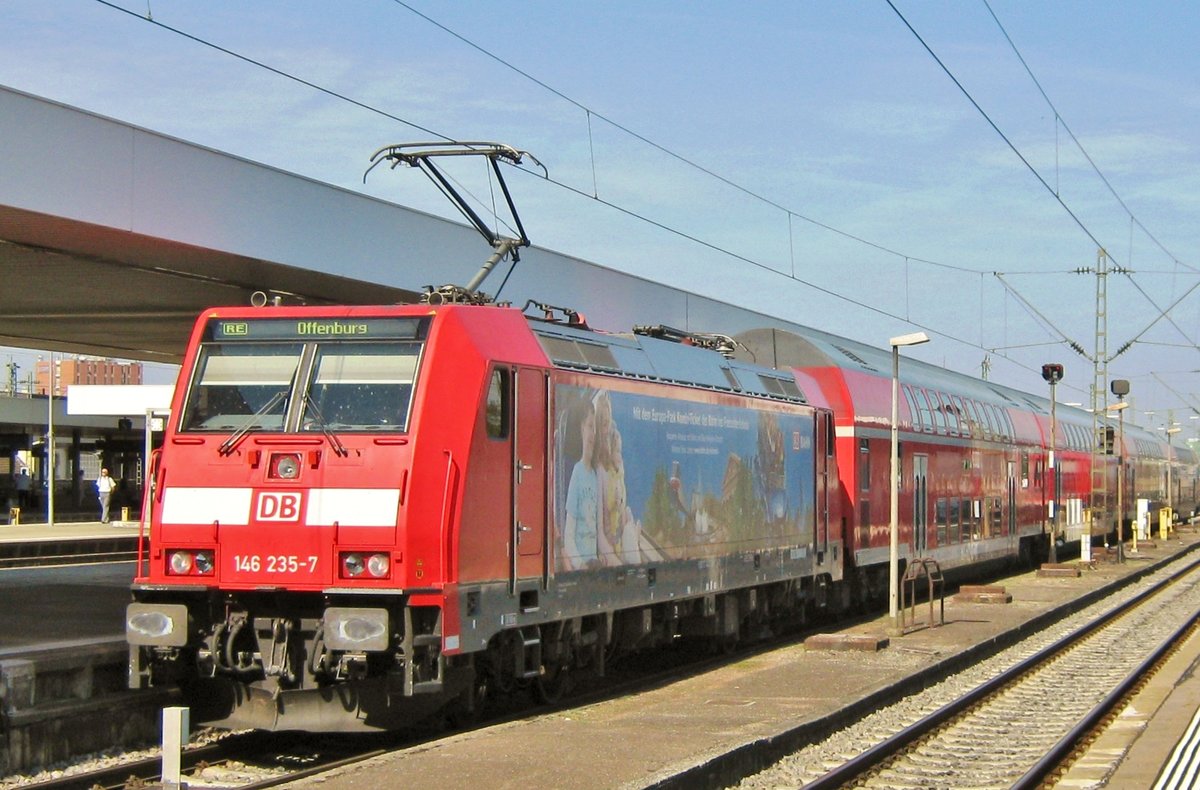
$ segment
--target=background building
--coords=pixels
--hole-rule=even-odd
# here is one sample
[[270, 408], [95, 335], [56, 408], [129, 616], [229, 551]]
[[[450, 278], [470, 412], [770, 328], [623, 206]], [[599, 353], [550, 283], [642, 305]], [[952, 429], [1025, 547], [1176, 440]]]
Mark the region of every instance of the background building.
[[[68, 356], [52, 360], [56, 369], [53, 391], [54, 397], [64, 397], [68, 385], [134, 385], [143, 383], [143, 365], [138, 362], [121, 362], [110, 359]], [[36, 364], [35, 377], [35, 393], [43, 396], [51, 389], [50, 360], [39, 359]]]

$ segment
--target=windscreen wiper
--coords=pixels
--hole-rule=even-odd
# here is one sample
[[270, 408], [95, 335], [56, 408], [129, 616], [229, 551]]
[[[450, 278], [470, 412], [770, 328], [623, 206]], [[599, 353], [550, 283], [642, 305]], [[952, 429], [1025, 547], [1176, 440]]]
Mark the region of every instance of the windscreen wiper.
[[327, 438], [336, 455], [341, 456], [348, 456], [348, 451], [344, 446], [336, 435], [332, 431], [309, 393], [305, 391], [304, 398], [306, 409], [310, 410], [320, 428], [323, 435]]
[[218, 448], [218, 453], [223, 456], [231, 454], [243, 438], [252, 431], [260, 427], [257, 422], [260, 418], [269, 412], [285, 398], [290, 391], [290, 387], [278, 392], [250, 417], [245, 424], [228, 437]]

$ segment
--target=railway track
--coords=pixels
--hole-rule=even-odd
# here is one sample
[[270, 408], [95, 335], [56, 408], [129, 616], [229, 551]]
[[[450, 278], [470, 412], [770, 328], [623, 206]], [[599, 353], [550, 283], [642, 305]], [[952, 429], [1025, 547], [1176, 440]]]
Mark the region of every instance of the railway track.
[[[747, 788], [790, 786], [836, 786], [856, 782], [852, 774], [825, 774], [860, 754], [865, 745], [884, 740], [977, 687], [994, 679], [1018, 662], [1032, 658], [1085, 622], [1099, 619], [1098, 609], [1112, 609], [1118, 597], [1127, 608], [1149, 587], [1177, 574], [1180, 568], [1200, 566], [1200, 561], [1183, 559], [1051, 627], [1053, 631], [1028, 640], [938, 685], [939, 695], [931, 699], [913, 697], [870, 718], [884, 716], [882, 725], [877, 720], [870, 735], [857, 728], [840, 733], [824, 744], [808, 748], [786, 771], [785, 777], [750, 778], [742, 785]], [[193, 787], [271, 787], [345, 764], [367, 759], [383, 750], [398, 749], [443, 737], [439, 729], [372, 740], [368, 735], [345, 738], [252, 733], [246, 740], [230, 739], [230, 744], [189, 752], [185, 757], [185, 780]], [[565, 707], [581, 706], [607, 698], [637, 693], [683, 673], [701, 674], [724, 662], [737, 660], [799, 638], [796, 633], [758, 643], [727, 656], [699, 659], [670, 650], [639, 657], [636, 667], [618, 663], [609, 679], [590, 681], [567, 699]], [[128, 763], [95, 773], [77, 775], [57, 781], [35, 785], [40, 788], [122, 788], [158, 781], [159, 757], [154, 757], [137, 764]], [[529, 715], [530, 706], [513, 697], [503, 701], [485, 723], [490, 726]], [[883, 779], [882, 768], [861, 763], [859, 773], [875, 771], [877, 786], [904, 786], [896, 774]], [[1108, 679], [1083, 668], [1088, 674], [1085, 685], [1089, 690], [1106, 691]], [[921, 787], [955, 787], [951, 780], [928, 778], [911, 783]], [[1064, 696], [1063, 688], [1051, 688], [1044, 697], [1052, 706]], [[955, 768], [973, 757], [955, 757], [944, 761]], [[1069, 679], [1068, 692], [1083, 682], [1084, 674]], [[1139, 631], [1140, 653], [1144, 658], [1145, 636]], [[1185, 608], [1186, 603], [1159, 608]], [[1200, 586], [1200, 579], [1193, 578], [1191, 586]], [[994, 786], [1011, 786], [1011, 781]]]
[[1038, 787], [1049, 783], [1096, 729], [1119, 710], [1123, 701], [1146, 676], [1195, 627], [1200, 614], [1200, 561], [1186, 557], [989, 659], [930, 688], [896, 703], [740, 782], [740, 790], [781, 787], [978, 788]]
[[[212, 743], [186, 750], [180, 757], [184, 780], [190, 788], [267, 788], [371, 757], [402, 744], [409, 745], [420, 740], [410, 735], [407, 741], [395, 735], [340, 737], [253, 732], [229, 734]], [[32, 790], [130, 790], [134, 788], [157, 787], [161, 779], [161, 755], [155, 755], [23, 786]]]
[[[192, 789], [237, 787], [241, 790], [262, 790], [369, 759], [384, 752], [416, 746], [471, 727], [455, 728], [435, 720], [420, 728], [389, 733], [344, 735], [256, 732], [231, 733], [214, 742], [186, 750], [181, 756], [183, 779]], [[535, 703], [530, 692], [497, 698], [474, 726], [495, 726], [558, 707], [573, 708], [616, 697], [636, 694], [686, 675], [701, 674], [716, 667], [797, 639], [797, 634], [791, 633], [748, 644], [731, 653], [696, 652], [686, 649], [657, 651], [636, 661], [618, 662], [608, 677], [584, 680], [560, 705], [547, 706]], [[129, 790], [156, 787], [161, 780], [161, 756], [155, 751], [152, 755], [52, 779], [22, 785], [22, 790]]]

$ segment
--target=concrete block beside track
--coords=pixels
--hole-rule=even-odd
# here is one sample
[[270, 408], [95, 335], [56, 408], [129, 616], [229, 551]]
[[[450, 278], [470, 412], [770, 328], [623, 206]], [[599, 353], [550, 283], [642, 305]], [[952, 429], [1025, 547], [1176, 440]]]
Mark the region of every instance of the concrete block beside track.
[[0, 775], [37, 770], [55, 762], [117, 746], [136, 747], [155, 743], [159, 739], [160, 710], [171, 698], [162, 691], [131, 692], [126, 688], [128, 649], [123, 639], [66, 643], [27, 650], [0, 651], [0, 720], [6, 737], [0, 747]]
[[960, 603], [1007, 604], [1012, 602], [1013, 597], [1002, 585], [962, 585], [953, 599]]
[[1045, 578], [1052, 578], [1056, 577], [1069, 578], [1078, 578], [1081, 574], [1081, 570], [1079, 564], [1069, 563], [1061, 563], [1053, 564], [1044, 562], [1037, 572], [1038, 577]]
[[877, 652], [886, 648], [889, 643], [889, 637], [863, 634], [833, 633], [813, 635], [804, 640], [805, 650], [855, 651], [860, 652]]

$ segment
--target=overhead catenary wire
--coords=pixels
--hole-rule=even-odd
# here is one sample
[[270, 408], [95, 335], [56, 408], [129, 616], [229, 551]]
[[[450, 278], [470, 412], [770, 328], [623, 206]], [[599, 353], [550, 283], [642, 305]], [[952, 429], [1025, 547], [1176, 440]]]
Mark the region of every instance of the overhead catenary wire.
[[[791, 276], [761, 262], [690, 234], [546, 175], [542, 175], [517, 167], [519, 171], [531, 174], [580, 196], [590, 199], [640, 221], [734, 259], [794, 281], [827, 295], [885, 317], [906, 323], [971, 347], [982, 349], [981, 345], [850, 297], [798, 277]], [[454, 137], [324, 87], [286, 71], [156, 20], [128, 10], [108, 0], [95, 0], [102, 5], [148, 23], [198, 44], [212, 49], [339, 100], [410, 127], [447, 142], [455, 142]], [[975, 274], [978, 270], [939, 263], [897, 252], [875, 242], [859, 237], [787, 209], [667, 149], [597, 113], [590, 113], [642, 141], [700, 169], [719, 180], [786, 211], [789, 215], [878, 250], [912, 261]], [[522, 71], [511, 66], [477, 45], [430, 19], [430, 23], [440, 28], [577, 106], [588, 109], [563, 94]], [[413, 10], [399, 0], [392, 1]], [[422, 18], [428, 18], [414, 10]]]
[[[987, 0], [981, 0], [1022, 66], [1041, 95], [1054, 114], [1056, 123], [1056, 135], [1059, 124], [1065, 130], [1083, 157], [1130, 219], [1131, 227], [1136, 224], [1155, 245], [1176, 264], [1195, 271], [1200, 270], [1182, 261], [1163, 245], [1158, 239], [1137, 217], [1121, 197], [1070, 127], [1046, 92]], [[1056, 157], [1058, 147], [1056, 141]]]
[[[661, 151], [750, 196], [785, 212], [789, 219], [794, 217], [830, 232], [909, 262], [914, 262], [966, 273], [981, 274], [980, 270], [943, 263], [896, 251], [884, 245], [834, 227], [792, 210], [705, 167], [596, 112], [531, 76], [415, 10], [400, 0], [393, 1], [541, 86], [584, 110], [636, 139]], [[150, 23], [175, 34], [347, 103], [447, 141], [454, 141], [453, 137], [294, 75], [143, 15], [129, 11], [107, 0], [96, 0], [102, 5]], [[916, 322], [796, 277], [790, 277], [774, 268], [687, 233], [680, 232], [669, 226], [555, 180], [547, 178], [551, 183], [602, 203], [651, 225], [673, 233], [726, 255], [795, 281], [830, 296], [886, 317], [907, 322], [946, 338], [974, 348], [985, 349], [983, 344], [970, 341]], [[1033, 368], [1010, 359], [1015, 364], [1029, 370]], [[598, 190], [593, 179], [594, 192]]]

